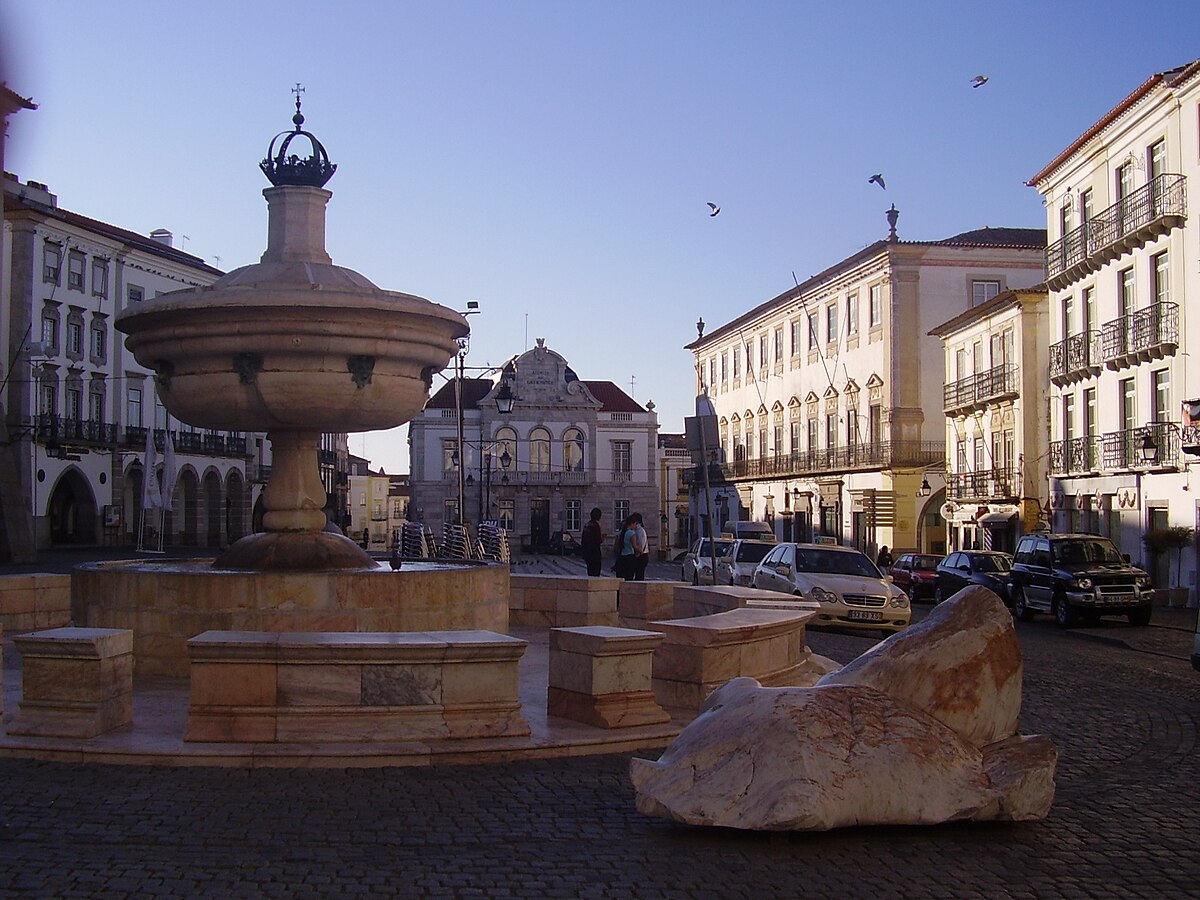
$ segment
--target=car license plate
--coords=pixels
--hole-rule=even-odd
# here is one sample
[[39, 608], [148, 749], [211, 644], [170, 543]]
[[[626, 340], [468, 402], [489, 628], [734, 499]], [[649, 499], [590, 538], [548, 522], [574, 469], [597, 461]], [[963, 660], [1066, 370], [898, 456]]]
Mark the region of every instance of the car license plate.
[[871, 621], [873, 622], [882, 620], [882, 613], [878, 611], [864, 610], [849, 610], [846, 619], [860, 621]]

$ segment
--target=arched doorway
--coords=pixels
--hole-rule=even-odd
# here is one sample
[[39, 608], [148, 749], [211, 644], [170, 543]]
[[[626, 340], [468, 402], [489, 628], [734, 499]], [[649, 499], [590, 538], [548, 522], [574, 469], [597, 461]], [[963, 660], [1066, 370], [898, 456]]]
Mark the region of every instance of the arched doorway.
[[47, 507], [51, 545], [72, 544], [96, 544], [96, 527], [97, 509], [94, 496], [86, 478], [72, 466], [61, 475], [51, 492]]
[[122, 528], [125, 542], [131, 544], [136, 542], [136, 533], [140, 519], [144, 478], [144, 470], [140, 463], [135, 463], [129, 467], [124, 476], [124, 487], [122, 495], [123, 507], [123, 515]]
[[214, 471], [210, 470], [205, 475], [203, 481], [203, 500], [205, 547], [221, 547], [224, 531], [224, 514], [225, 510], [222, 495], [220, 476]]
[[231, 470], [226, 481], [225, 520], [225, 535], [228, 543], [234, 542], [246, 535], [245, 522], [246, 505], [245, 488], [245, 483], [240, 472], [236, 470]]

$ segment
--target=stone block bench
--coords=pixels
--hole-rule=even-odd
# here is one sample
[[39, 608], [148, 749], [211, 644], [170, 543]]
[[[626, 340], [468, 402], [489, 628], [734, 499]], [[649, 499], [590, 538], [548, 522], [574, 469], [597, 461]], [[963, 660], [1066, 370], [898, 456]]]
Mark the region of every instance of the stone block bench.
[[689, 587], [686, 582], [657, 581], [622, 581], [619, 586], [618, 607], [618, 625], [623, 628], [636, 629], [645, 629], [648, 622], [675, 617], [674, 606], [675, 592], [677, 588]]
[[64, 627], [17, 636], [12, 640], [22, 659], [22, 693], [16, 715], [7, 728], [8, 734], [82, 738], [89, 738], [132, 722], [133, 633], [129, 630]]
[[209, 631], [187, 641], [191, 670], [191, 692], [185, 741], [286, 742], [402, 741], [453, 738], [528, 736], [531, 729], [521, 714], [517, 668], [527, 645], [523, 640], [487, 631], [342, 633], [254, 632]]
[[806, 646], [804, 625], [818, 614], [815, 609], [740, 608], [718, 614], [651, 623], [651, 628], [662, 632], [665, 640], [653, 653], [653, 692], [663, 707], [698, 710], [712, 691], [734, 677], [750, 676], [769, 686], [811, 684], [824, 673], [825, 668], [809, 666], [810, 649]]
[[675, 589], [672, 615], [664, 618], [674, 618], [678, 619], [709, 615], [746, 607], [751, 601], [782, 602], [788, 604], [806, 604], [811, 601], [789, 599], [790, 595], [778, 592], [740, 586], [693, 586], [685, 584]]
[[68, 626], [71, 622], [71, 576], [67, 574], [32, 573], [0, 576], [0, 627], [10, 634]]
[[548, 713], [603, 728], [617, 728], [662, 723], [670, 720], [670, 716], [657, 704], [652, 688], [652, 653], [663, 641], [662, 633], [604, 626], [589, 626], [577, 628], [555, 628], [550, 631], [548, 694]]
[[598, 625], [616, 627], [618, 591], [623, 582], [618, 578], [604, 577], [513, 574], [509, 579], [509, 621], [510, 625], [541, 627], [576, 627]]

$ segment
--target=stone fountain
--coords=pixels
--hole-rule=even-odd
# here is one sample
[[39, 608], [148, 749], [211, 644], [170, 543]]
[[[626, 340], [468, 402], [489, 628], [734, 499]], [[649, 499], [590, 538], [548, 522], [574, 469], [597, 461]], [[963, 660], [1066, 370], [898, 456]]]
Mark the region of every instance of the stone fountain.
[[[294, 129], [277, 134], [260, 166], [272, 185], [263, 191], [269, 210], [268, 243], [259, 263], [232, 270], [209, 287], [169, 292], [125, 311], [115, 320], [137, 362], [154, 370], [162, 403], [178, 419], [200, 428], [266, 432], [272, 444], [272, 472], [264, 493], [264, 532], [240, 539], [213, 563], [131, 561], [80, 566], [72, 577], [73, 619], [77, 625], [133, 629], [139, 673], [186, 675], [186, 639], [207, 630], [319, 631], [412, 631], [436, 629], [508, 630], [507, 569], [497, 566], [406, 566], [403, 572], [387, 572], [346, 536], [325, 531], [325, 494], [317, 466], [320, 434], [393, 428], [409, 420], [426, 402], [434, 373], [445, 367], [470, 329], [460, 314], [413, 295], [381, 289], [359, 273], [333, 264], [325, 248], [325, 208], [332, 194], [323, 188], [336, 169], [322, 144], [305, 129], [297, 95]], [[294, 152], [307, 141], [312, 153], [303, 159]]]

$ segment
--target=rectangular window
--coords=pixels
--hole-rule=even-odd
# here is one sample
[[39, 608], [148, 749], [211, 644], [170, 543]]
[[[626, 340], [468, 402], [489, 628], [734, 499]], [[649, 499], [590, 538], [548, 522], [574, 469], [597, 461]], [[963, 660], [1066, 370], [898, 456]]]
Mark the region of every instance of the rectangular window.
[[1150, 146], [1147, 150], [1147, 159], [1149, 167], [1148, 177], [1152, 180], [1166, 173], [1166, 147], [1165, 140], [1160, 139]]
[[139, 388], [127, 388], [127, 395], [126, 425], [132, 427], [142, 427], [142, 390]]
[[88, 417], [90, 421], [99, 423], [104, 421], [104, 395], [99, 391], [94, 390], [89, 393], [89, 402]]
[[833, 450], [837, 445], [837, 414], [827, 414], [825, 424], [825, 435], [826, 447]]
[[457, 498], [449, 498], [444, 500], [443, 522], [446, 524], [461, 524], [458, 513], [458, 505]]
[[883, 286], [880, 284], [870, 286], [869, 299], [870, 308], [869, 312], [870, 318], [870, 327], [877, 327], [882, 325], [883, 300]]
[[1089, 438], [1094, 438], [1097, 433], [1096, 388], [1086, 388], [1083, 395], [1084, 407], [1083, 436]]
[[882, 430], [882, 410], [880, 405], [876, 404], [872, 404], [869, 408], [868, 413], [868, 429], [869, 439], [872, 444], [881, 444], [883, 439]]
[[91, 355], [93, 360], [99, 362], [104, 360], [106, 355], [106, 330], [102, 327], [94, 327], [91, 331]]
[[456, 439], [442, 439], [443, 473], [457, 472], [459, 461], [458, 445]]
[[166, 409], [161, 400], [156, 395], [155, 402], [154, 425], [155, 429], [164, 430], [168, 427], [169, 418]]
[[759, 342], [759, 363], [760, 367], [764, 367], [768, 365], [769, 360], [768, 347], [768, 338], [766, 334], [760, 335]]
[[45, 354], [49, 355], [57, 352], [58, 342], [58, 323], [57, 319], [50, 316], [45, 316], [42, 320], [42, 342]]
[[801, 443], [801, 422], [797, 419], [793, 419], [790, 424], [790, 440], [791, 438], [790, 448], [792, 453], [797, 453], [802, 450]]
[[84, 290], [85, 258], [83, 254], [71, 250], [68, 254], [68, 274], [67, 285], [68, 289], [75, 290], [82, 292]]
[[612, 441], [613, 463], [613, 471], [617, 473], [623, 473], [627, 474], [631, 472], [632, 448], [632, 442], [628, 441]]
[[57, 245], [45, 244], [43, 248], [43, 282], [58, 285], [61, 273], [61, 248]]
[[859, 324], [858, 294], [856, 292], [848, 295], [846, 303], [846, 312], [847, 328], [849, 336], [858, 334]]
[[579, 532], [582, 528], [581, 517], [581, 500], [577, 499], [569, 499], [565, 501], [564, 513], [564, 527], [566, 531], [573, 533]]
[[776, 363], [782, 362], [784, 358], [784, 340], [783, 338], [784, 332], [782, 327], [779, 327], [774, 330], [774, 359]]
[[961, 473], [968, 471], [967, 464], [966, 442], [965, 439], [959, 439], [956, 443], [956, 471]]
[[1085, 333], [1092, 331], [1098, 323], [1096, 321], [1095, 298], [1095, 291], [1093, 287], [1089, 286], [1082, 290], [1082, 304], [1081, 304], [1083, 316], [1082, 331]]
[[498, 521], [499, 527], [507, 531], [514, 531], [515, 509], [515, 501], [511, 499], [502, 499], [497, 502], [498, 506]]
[[1069, 295], [1062, 298], [1061, 303], [1061, 333], [1063, 338], [1071, 336], [1074, 332], [1075, 309], [1073, 296]]
[[765, 459], [768, 455], [768, 431], [763, 427], [758, 434], [759, 442], [758, 457], [761, 459]]
[[1152, 292], [1155, 303], [1165, 303], [1170, 302], [1169, 258], [1167, 250], [1152, 256], [1151, 269], [1153, 281]]
[[68, 388], [66, 392], [66, 408], [65, 412], [66, 416], [72, 420], [77, 421], [82, 418], [82, 392], [78, 389], [72, 388]]
[[722, 386], [728, 383], [728, 355], [726, 352], [722, 352], [720, 359], [720, 373]]
[[83, 352], [82, 348], [83, 340], [83, 327], [82, 323], [68, 321], [66, 328], [66, 353], [72, 356], [81, 357]]
[[53, 416], [57, 414], [57, 384], [53, 382], [49, 382], [41, 384], [40, 395], [40, 410], [42, 414]]
[[1118, 316], [1123, 317], [1133, 312], [1135, 308], [1135, 291], [1134, 268], [1130, 267], [1118, 272], [1118, 294], [1117, 298], [1118, 306], [1117, 310]]
[[981, 279], [971, 281], [971, 303], [972, 307], [981, 305], [996, 296], [1000, 293], [1000, 284], [999, 280]]
[[708, 386], [710, 390], [716, 384], [716, 358], [714, 357], [709, 360], [709, 375]]
[[802, 343], [801, 336], [802, 322], [799, 318], [791, 322], [791, 355], [796, 356], [801, 353]]
[[827, 342], [832, 343], [838, 341], [838, 308], [836, 304], [832, 304], [826, 307], [826, 328]]
[[1161, 369], [1151, 373], [1152, 400], [1153, 406], [1151, 420], [1157, 422], [1171, 422], [1171, 412], [1169, 370]]
[[1065, 394], [1062, 398], [1062, 434], [1065, 441], [1071, 440], [1074, 435], [1074, 419], [1075, 399], [1073, 394]]
[[777, 424], [774, 428], [774, 453], [776, 456], [780, 455], [784, 452], [783, 431], [783, 426]]
[[973, 441], [974, 461], [974, 472], [983, 472], [987, 471], [986, 456], [986, 446], [983, 436], [976, 436]]
[[1134, 191], [1134, 177], [1133, 173], [1134, 169], [1132, 162], [1126, 162], [1117, 167], [1115, 174], [1115, 179], [1114, 183], [1116, 199], [1119, 201], [1129, 196]]
[[1130, 431], [1136, 428], [1136, 387], [1134, 378], [1122, 379], [1119, 385], [1120, 392], [1119, 396], [1121, 423], [1122, 430]]
[[143, 301], [144, 297], [144, 290], [139, 286], [133, 285], [129, 285], [127, 291], [127, 299], [129, 304], [139, 303]]
[[1090, 187], [1080, 193], [1080, 197], [1079, 201], [1081, 222], [1086, 223], [1092, 219], [1094, 210], [1093, 203], [1093, 192]]
[[732, 374], [734, 379], [740, 378], [741, 370], [741, 348], [736, 346], [733, 350], [733, 369]]
[[817, 350], [819, 339], [819, 331], [818, 316], [816, 312], [811, 312], [807, 314], [808, 328], [808, 339], [807, 350], [812, 351]]
[[619, 530], [621, 525], [630, 514], [630, 501], [627, 499], [619, 499], [614, 501], [614, 513], [613, 526], [614, 530]]
[[817, 420], [814, 418], [808, 420], [808, 448], [810, 452], [814, 452], [819, 449], [818, 432], [819, 428]]
[[103, 259], [94, 259], [92, 265], [92, 295], [103, 299], [107, 297], [108, 289], [108, 261]]

